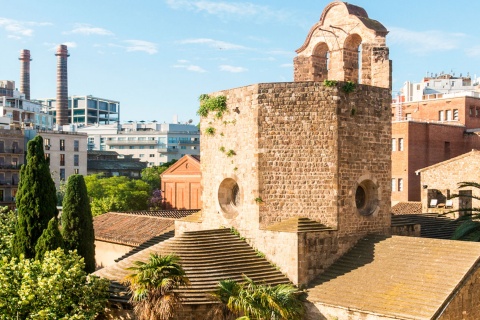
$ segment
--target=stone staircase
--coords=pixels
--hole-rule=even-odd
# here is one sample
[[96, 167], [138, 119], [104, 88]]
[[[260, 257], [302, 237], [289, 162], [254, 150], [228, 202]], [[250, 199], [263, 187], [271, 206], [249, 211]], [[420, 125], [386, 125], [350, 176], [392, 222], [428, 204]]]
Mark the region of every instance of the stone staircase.
[[157, 236], [153, 237], [136, 247], [131, 250], [113, 261], [118, 262], [124, 259], [145, 249], [152, 246], [171, 238], [175, 236], [175, 232], [176, 231], [172, 230]]
[[[120, 282], [129, 272], [126, 268], [130, 267], [135, 260], [147, 261], [151, 253], [156, 253], [164, 255], [174, 253], [181, 258], [181, 263], [191, 283], [190, 287], [178, 289], [184, 304], [199, 304], [212, 303], [209, 294], [215, 290], [219, 281], [227, 279], [242, 281], [244, 274], [256, 282], [274, 285], [278, 284], [289, 283], [288, 279], [265, 259], [257, 255], [255, 250], [237, 236], [231, 233], [229, 228], [212, 230], [186, 232], [179, 236], [169, 239], [126, 257], [114, 265], [97, 271], [96, 275]], [[119, 295], [113, 299], [118, 299]]]

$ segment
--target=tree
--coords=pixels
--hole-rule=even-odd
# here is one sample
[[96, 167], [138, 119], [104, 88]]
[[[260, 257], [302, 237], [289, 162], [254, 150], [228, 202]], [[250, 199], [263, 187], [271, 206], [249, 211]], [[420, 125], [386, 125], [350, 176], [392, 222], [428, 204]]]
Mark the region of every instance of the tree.
[[36, 254], [35, 258], [40, 260], [44, 257], [46, 252], [55, 250], [58, 248], [64, 249], [64, 242], [61, 234], [59, 230], [58, 221], [56, 216], [49, 221], [47, 229], [45, 229], [36, 244], [35, 249]]
[[108, 280], [89, 275], [84, 270], [83, 259], [74, 252], [65, 253], [62, 249], [46, 252], [43, 260], [35, 260], [12, 257], [14, 258], [4, 257], [0, 259], [0, 277], [2, 286], [0, 292], [0, 319], [93, 319], [104, 310], [108, 297]]
[[163, 199], [161, 190], [157, 189], [153, 190], [151, 198], [149, 200], [149, 205], [150, 209], [158, 209], [162, 208], [163, 203]]
[[125, 211], [146, 210], [148, 207], [149, 191], [150, 190], [148, 184], [141, 180], [133, 180], [123, 176], [119, 176], [106, 178], [98, 175], [89, 175], [84, 178], [87, 188], [88, 196], [90, 200], [91, 210], [94, 215], [102, 214], [109, 211]]
[[82, 175], [75, 174], [70, 176], [67, 182], [66, 190], [63, 202], [63, 210], [61, 218], [62, 230], [62, 235], [68, 250], [77, 250], [77, 253], [84, 258], [85, 264], [86, 272], [90, 273], [95, 271], [95, 252], [93, 220], [88, 197], [87, 190], [84, 179]]
[[57, 214], [56, 204], [57, 200], [56, 195], [55, 185], [51, 177], [48, 163], [45, 158], [43, 148], [43, 140], [41, 136], [37, 136], [27, 143], [27, 149], [26, 164], [22, 165], [20, 172], [20, 179], [18, 191], [16, 195], [16, 204], [18, 213], [13, 250], [14, 254], [18, 256], [24, 254], [26, 258], [31, 258], [35, 257], [35, 246], [38, 239], [47, 227], [49, 221]]
[[185, 286], [189, 285], [189, 281], [182, 267], [179, 262], [179, 258], [175, 255], [169, 255], [163, 256], [155, 254], [151, 254], [147, 263], [139, 261], [134, 262], [135, 266], [128, 268], [132, 273], [125, 278], [125, 282], [129, 287], [132, 294], [131, 300], [134, 305], [134, 310], [139, 319], [144, 319], [148, 320], [153, 319], [167, 320], [172, 318], [176, 309], [180, 306], [178, 295], [173, 291], [181, 286]]
[[224, 280], [220, 281], [218, 288], [211, 296], [221, 304], [212, 310], [212, 317], [223, 319], [232, 319], [241, 316], [239, 319], [261, 319], [270, 320], [290, 319], [294, 320], [299, 319], [303, 319], [305, 312], [305, 307], [302, 301], [302, 295], [304, 294], [292, 285], [288, 284], [282, 284], [274, 286], [258, 284], [246, 276], [244, 276], [244, 282], [238, 283], [232, 280]]
[[[473, 207], [475, 208], [460, 208], [451, 212], [458, 212], [462, 214], [458, 219], [458, 221], [462, 222], [458, 228], [455, 231], [452, 239], [457, 240], [480, 241], [480, 208]], [[459, 189], [466, 188], [473, 188], [480, 189], [480, 184], [473, 182], [459, 182]], [[475, 195], [462, 195], [462, 197], [467, 197], [473, 200], [480, 200], [480, 197]], [[455, 199], [461, 195], [455, 194], [450, 197]]]
[[156, 166], [148, 167], [142, 170], [141, 174], [142, 180], [149, 184], [150, 188], [150, 191], [154, 191], [156, 189], [161, 189], [161, 180], [160, 175], [178, 160], [174, 159], [159, 166]]
[[10, 256], [12, 252], [14, 234], [15, 232], [16, 218], [16, 214], [7, 207], [0, 207], [0, 257], [5, 256]]

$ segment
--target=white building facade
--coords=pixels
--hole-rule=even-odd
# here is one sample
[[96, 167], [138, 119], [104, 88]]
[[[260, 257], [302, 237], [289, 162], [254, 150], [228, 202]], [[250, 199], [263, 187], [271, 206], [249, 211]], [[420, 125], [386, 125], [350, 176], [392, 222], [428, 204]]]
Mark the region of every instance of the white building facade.
[[88, 146], [89, 150], [100, 150], [115, 151], [122, 155], [131, 155], [143, 162], [147, 162], [148, 166], [157, 166], [170, 161], [179, 159], [185, 155], [200, 155], [200, 132], [197, 126], [189, 124], [172, 124], [152, 122], [148, 123], [142, 122], [131, 122], [126, 124], [116, 125], [107, 125], [103, 126], [99, 125], [91, 126], [77, 129], [80, 132], [84, 132], [88, 134]]

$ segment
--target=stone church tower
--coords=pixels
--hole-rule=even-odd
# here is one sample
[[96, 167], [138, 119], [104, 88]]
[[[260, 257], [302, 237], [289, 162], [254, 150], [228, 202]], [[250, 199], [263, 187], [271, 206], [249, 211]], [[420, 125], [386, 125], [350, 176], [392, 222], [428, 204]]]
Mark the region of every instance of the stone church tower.
[[211, 113], [201, 119], [202, 142], [201, 161], [203, 196], [202, 214], [197, 221], [176, 221], [177, 232], [228, 227], [234, 227], [254, 247], [265, 254], [266, 258], [277, 265], [295, 284], [306, 284], [323, 271], [364, 236], [369, 233], [390, 234], [391, 152], [391, 63], [385, 41], [387, 30], [378, 22], [369, 18], [364, 9], [337, 0], [329, 4], [324, 10], [318, 23], [313, 26], [294, 61], [294, 82], [263, 83], [217, 92], [209, 96], [226, 96], [227, 110], [219, 115]]

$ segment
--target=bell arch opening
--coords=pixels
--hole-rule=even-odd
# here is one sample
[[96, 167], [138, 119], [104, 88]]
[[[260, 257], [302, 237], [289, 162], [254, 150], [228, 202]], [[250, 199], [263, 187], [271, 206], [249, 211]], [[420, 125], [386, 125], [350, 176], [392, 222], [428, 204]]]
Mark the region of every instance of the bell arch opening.
[[313, 81], [322, 81], [328, 79], [329, 66], [330, 60], [330, 52], [327, 44], [323, 42], [316, 45], [313, 51], [311, 58], [313, 70]]
[[362, 38], [357, 34], [350, 34], [346, 39], [344, 44], [343, 55], [344, 63], [345, 81], [352, 81], [357, 83], [361, 83], [362, 69]]

